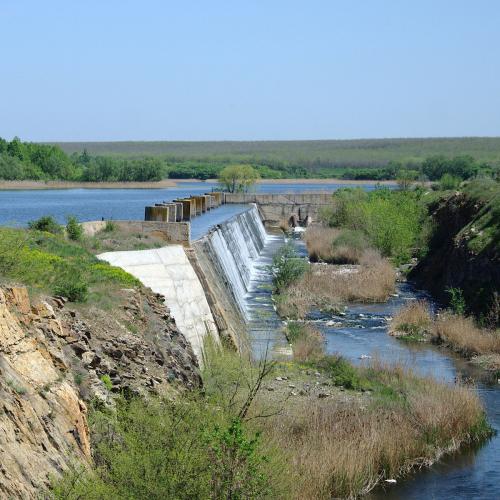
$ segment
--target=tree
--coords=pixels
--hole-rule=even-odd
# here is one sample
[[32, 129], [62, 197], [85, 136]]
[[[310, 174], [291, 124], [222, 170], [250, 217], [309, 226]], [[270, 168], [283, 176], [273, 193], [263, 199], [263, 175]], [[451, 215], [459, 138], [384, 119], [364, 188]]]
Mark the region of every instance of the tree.
[[418, 171], [410, 170], [405, 168], [398, 171], [397, 176], [397, 182], [401, 190], [405, 191], [408, 190], [418, 177]]
[[225, 189], [231, 193], [238, 192], [247, 192], [251, 186], [253, 186], [260, 177], [257, 171], [252, 166], [241, 164], [239, 165], [229, 165], [222, 170], [219, 175], [219, 183], [223, 185]]

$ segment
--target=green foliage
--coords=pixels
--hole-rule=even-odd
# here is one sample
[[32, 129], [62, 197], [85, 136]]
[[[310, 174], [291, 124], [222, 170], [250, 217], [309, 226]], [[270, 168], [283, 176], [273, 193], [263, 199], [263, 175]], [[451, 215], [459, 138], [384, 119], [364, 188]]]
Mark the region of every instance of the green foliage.
[[331, 207], [323, 210], [320, 216], [323, 221], [334, 227], [346, 228], [364, 233], [373, 246], [379, 250], [383, 256], [391, 257], [398, 263], [407, 261], [414, 252], [415, 248], [425, 215], [425, 209], [419, 198], [419, 193], [411, 191], [393, 191], [385, 189], [379, 189], [368, 193], [360, 189], [341, 189], [334, 194]]
[[90, 296], [91, 287], [107, 285], [110, 291], [117, 286], [135, 286], [140, 283], [132, 276], [121, 269], [109, 265], [100, 261], [93, 255], [75, 242], [65, 240], [62, 235], [54, 235], [47, 232], [29, 231], [17, 229], [0, 228], [0, 276], [5, 279], [13, 279], [54, 294], [66, 296], [72, 301], [83, 302]]
[[461, 180], [459, 177], [454, 176], [449, 173], [444, 173], [439, 182], [439, 185], [440, 189], [445, 190], [452, 190], [456, 189], [460, 186]]
[[212, 499], [228, 498], [235, 499], [273, 497], [273, 489], [267, 473], [268, 465], [268, 456], [262, 453], [259, 435], [248, 431], [243, 421], [228, 416], [199, 396], [184, 395], [174, 402], [152, 397], [148, 399], [118, 400], [116, 412], [105, 410], [94, 410], [91, 416], [94, 445], [94, 458], [96, 466], [93, 470], [71, 470], [60, 480], [54, 483], [52, 495], [56, 499], [75, 500], [79, 498], [92, 499], [114, 498], [133, 499], [141, 498]]
[[107, 374], [105, 374], [101, 376], [100, 379], [103, 383], [106, 388], [110, 391], [112, 390], [113, 386], [110, 376]]
[[271, 271], [273, 276], [273, 284], [276, 292], [278, 293], [286, 288], [291, 284], [297, 280], [308, 270], [309, 266], [308, 262], [304, 259], [298, 256], [293, 244], [289, 242], [279, 249], [273, 258], [273, 263], [271, 267]]
[[451, 287], [446, 290], [450, 297], [450, 307], [454, 313], [460, 315], [464, 315], [466, 310], [466, 304], [463, 292], [460, 288], [455, 288]]
[[326, 356], [314, 364], [314, 366], [328, 374], [335, 385], [344, 387], [351, 390], [362, 390], [370, 388], [370, 382], [362, 375], [361, 371], [346, 360], [340, 356]]
[[362, 231], [358, 230], [345, 229], [332, 241], [332, 245], [334, 248], [343, 247], [348, 247], [358, 251], [362, 251], [368, 247], [368, 243], [365, 235]]
[[53, 217], [49, 216], [43, 216], [36, 220], [28, 222], [29, 229], [48, 232], [54, 234], [58, 234], [62, 233], [62, 227], [57, 223]]
[[11, 379], [7, 379], [7, 384], [16, 394], [21, 395], [25, 394], [27, 392], [26, 388], [20, 385], [15, 381]]
[[96, 282], [101, 281], [105, 282], [112, 281], [118, 284], [125, 286], [136, 286], [140, 285], [140, 281], [133, 276], [122, 269], [118, 267], [112, 266], [107, 263], [103, 262], [99, 262], [91, 266], [91, 270], [93, 275]]
[[228, 191], [232, 193], [239, 192], [247, 192], [255, 183], [259, 178], [258, 172], [250, 165], [240, 164], [242, 165], [229, 165], [222, 170], [219, 174], [219, 183]]
[[78, 241], [82, 238], [83, 234], [83, 229], [78, 222], [75, 216], [69, 216], [67, 220], [66, 228], [66, 232], [69, 239], [76, 241]]
[[479, 166], [472, 156], [467, 155], [459, 156], [452, 158], [448, 158], [442, 155], [438, 155], [427, 158], [422, 165], [422, 171], [430, 180], [435, 181], [441, 179], [446, 174], [463, 180], [468, 179], [476, 175], [479, 169]]

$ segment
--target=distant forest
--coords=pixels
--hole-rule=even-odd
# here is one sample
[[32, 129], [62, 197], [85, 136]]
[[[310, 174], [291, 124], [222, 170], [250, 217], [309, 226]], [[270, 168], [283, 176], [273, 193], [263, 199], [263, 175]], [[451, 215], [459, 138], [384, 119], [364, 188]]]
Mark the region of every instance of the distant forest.
[[473, 176], [480, 172], [497, 176], [500, 168], [500, 138], [391, 139], [320, 141], [189, 142], [116, 142], [56, 143], [44, 144], [24, 142], [16, 138], [9, 142], [0, 138], [0, 179], [21, 180], [122, 181], [156, 181], [165, 178], [194, 178], [201, 179], [216, 178], [221, 170], [229, 164], [248, 164], [256, 168], [262, 178], [333, 178], [378, 180], [397, 179], [400, 175], [437, 180], [446, 174], [465, 179]]

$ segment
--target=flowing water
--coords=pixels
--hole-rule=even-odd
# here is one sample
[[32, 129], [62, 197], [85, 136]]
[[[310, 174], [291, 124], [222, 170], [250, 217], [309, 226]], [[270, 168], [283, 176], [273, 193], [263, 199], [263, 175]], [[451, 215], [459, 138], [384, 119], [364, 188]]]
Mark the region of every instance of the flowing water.
[[[409, 301], [427, 296], [407, 282], [398, 286], [397, 294], [384, 304], [351, 305], [343, 316], [325, 315], [315, 311], [310, 318], [325, 335], [327, 352], [340, 354], [356, 364], [367, 363], [371, 357], [390, 363], [401, 363], [424, 375], [430, 375], [444, 383], [453, 384], [456, 380], [473, 379], [478, 393], [484, 403], [489, 422], [495, 430], [500, 430], [500, 385], [483, 371], [474, 367], [448, 350], [427, 344], [406, 343], [389, 336], [387, 330], [388, 322], [396, 311]], [[284, 237], [265, 234], [257, 210], [253, 208], [244, 214], [238, 215], [211, 234], [213, 248], [234, 297], [248, 324], [250, 341], [255, 359], [270, 353], [286, 354], [289, 348], [283, 333], [283, 324], [277, 315], [271, 299], [272, 278], [269, 267], [276, 251], [284, 242]], [[487, 499], [500, 498], [500, 435], [496, 434], [482, 445], [472, 446], [446, 457], [432, 467], [417, 472], [389, 487], [381, 487], [370, 494], [370, 499], [446, 499], [450, 498]], [[299, 254], [306, 255], [302, 241], [295, 241]], [[248, 233], [242, 227], [242, 223], [249, 227]]]
[[[391, 363], [401, 363], [424, 375], [430, 375], [442, 382], [452, 384], [457, 380], [474, 379], [478, 393], [484, 404], [489, 422], [496, 431], [500, 430], [500, 385], [489, 375], [445, 349], [427, 344], [405, 343], [387, 334], [387, 324], [392, 315], [408, 301], [420, 298], [425, 294], [413, 288], [411, 284], [400, 284], [397, 295], [384, 304], [351, 305], [344, 316], [325, 316], [317, 312], [311, 318], [326, 337], [327, 352], [340, 354], [356, 364], [368, 363], [370, 357]], [[450, 498], [471, 499], [500, 499], [500, 435], [495, 435], [483, 444], [465, 449], [446, 457], [429, 469], [423, 469], [400, 481], [397, 485], [376, 490], [368, 497], [372, 499], [446, 499]]]
[[253, 205], [249, 210], [234, 217], [211, 230], [204, 239], [206, 249], [213, 263], [225, 282], [234, 301], [248, 326], [249, 340], [254, 357], [259, 358], [265, 356], [268, 350], [276, 354], [280, 353], [289, 354], [290, 350], [282, 330], [282, 322], [277, 315], [271, 299], [272, 293], [272, 277], [270, 271], [273, 256], [284, 241], [283, 236], [267, 234], [258, 213], [257, 207]]

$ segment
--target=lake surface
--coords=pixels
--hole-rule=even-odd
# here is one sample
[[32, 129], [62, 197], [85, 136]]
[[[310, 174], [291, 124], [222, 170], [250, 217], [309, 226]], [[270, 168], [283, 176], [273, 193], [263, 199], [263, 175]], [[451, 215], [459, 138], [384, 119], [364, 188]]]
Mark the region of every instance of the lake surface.
[[[38, 190], [0, 191], [0, 225], [25, 226], [27, 222], [38, 218], [44, 215], [52, 215], [59, 223], [64, 223], [68, 215], [74, 215], [81, 221], [108, 219], [120, 220], [144, 220], [144, 207], [156, 203], [208, 192], [217, 187], [217, 183], [209, 182], [183, 182], [172, 188], [158, 189], [79, 189], [57, 190]], [[329, 192], [348, 185], [305, 183], [298, 184], [260, 184], [256, 186], [256, 192], [265, 193], [279, 192], [324, 191]], [[228, 218], [237, 213], [239, 209], [235, 208], [224, 213], [223, 217]], [[370, 190], [375, 189], [376, 184], [363, 185], [364, 189]], [[222, 207], [213, 212], [223, 211]]]

